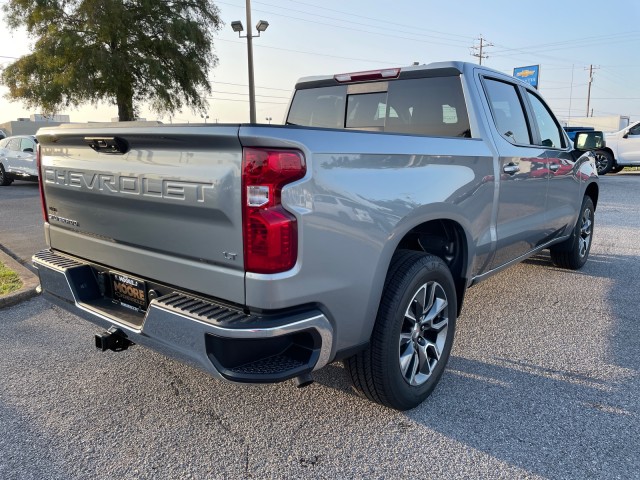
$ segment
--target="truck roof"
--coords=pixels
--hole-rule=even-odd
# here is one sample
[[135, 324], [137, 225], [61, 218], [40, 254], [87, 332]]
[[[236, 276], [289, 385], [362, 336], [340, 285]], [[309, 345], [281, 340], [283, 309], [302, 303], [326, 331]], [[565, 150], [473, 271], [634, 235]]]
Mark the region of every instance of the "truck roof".
[[[530, 85], [515, 77], [512, 77], [502, 72], [473, 63], [460, 61], [446, 61], [444, 62], [435, 62], [427, 64], [399, 67], [399, 75], [393, 78], [404, 79], [455, 75], [459, 75], [473, 69], [481, 69], [501, 77], [507, 77], [512, 81], [514, 80], [525, 86], [530, 87]], [[335, 79], [336, 75], [320, 75], [316, 76], [302, 77], [296, 84], [296, 89], [304, 89], [338, 85], [342, 84]], [[386, 67], [378, 70], [390, 70], [390, 68]], [[380, 80], [391, 80], [389, 79], [381, 78]]]

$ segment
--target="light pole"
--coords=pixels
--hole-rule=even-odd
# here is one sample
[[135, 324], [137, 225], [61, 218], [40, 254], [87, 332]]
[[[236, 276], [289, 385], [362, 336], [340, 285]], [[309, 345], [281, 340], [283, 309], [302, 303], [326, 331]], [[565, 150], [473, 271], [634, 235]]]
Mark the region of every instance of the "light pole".
[[250, 116], [250, 123], [256, 123], [255, 89], [254, 80], [253, 51], [252, 39], [255, 37], [259, 37], [261, 32], [263, 32], [268, 28], [269, 24], [267, 21], [261, 20], [256, 24], [257, 35], [253, 36], [251, 29], [251, 9], [250, 0], [246, 0], [246, 19], [248, 27], [247, 34], [243, 36], [241, 33], [244, 29], [241, 21], [234, 21], [230, 23], [233, 31], [238, 33], [240, 38], [247, 38], [249, 90]]
[[209, 115], [204, 115], [200, 117], [204, 119], [204, 123], [206, 124], [207, 123], [207, 119], [209, 119]]
[[271, 124], [272, 118], [273, 117], [266, 117], [265, 120], [268, 121], [269, 124]]

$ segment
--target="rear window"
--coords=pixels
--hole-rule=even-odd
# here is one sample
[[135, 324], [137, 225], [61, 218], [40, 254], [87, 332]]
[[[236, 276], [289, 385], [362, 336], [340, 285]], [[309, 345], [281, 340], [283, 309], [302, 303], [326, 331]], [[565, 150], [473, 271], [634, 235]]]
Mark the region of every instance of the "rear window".
[[287, 121], [288, 124], [317, 127], [367, 130], [446, 137], [470, 137], [469, 121], [459, 76], [448, 76], [390, 81], [370, 84], [373, 88], [369, 92], [360, 84], [354, 84], [298, 90], [294, 97]]

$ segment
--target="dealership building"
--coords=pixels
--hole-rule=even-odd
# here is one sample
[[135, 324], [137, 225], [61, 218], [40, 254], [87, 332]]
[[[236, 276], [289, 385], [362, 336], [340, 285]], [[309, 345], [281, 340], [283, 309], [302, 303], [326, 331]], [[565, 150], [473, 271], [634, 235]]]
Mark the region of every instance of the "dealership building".
[[0, 131], [4, 132], [4, 136], [23, 135], [33, 135], [37, 132], [39, 128], [59, 125], [63, 123], [69, 123], [70, 119], [69, 115], [60, 115], [46, 116], [39, 114], [35, 114], [27, 118], [19, 118], [14, 121], [9, 121], [4, 123], [0, 123]]

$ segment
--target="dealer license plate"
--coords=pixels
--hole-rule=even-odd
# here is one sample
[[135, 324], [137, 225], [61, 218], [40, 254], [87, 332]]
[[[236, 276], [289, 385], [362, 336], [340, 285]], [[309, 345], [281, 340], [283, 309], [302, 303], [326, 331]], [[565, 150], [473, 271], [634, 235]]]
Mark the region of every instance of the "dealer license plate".
[[147, 290], [145, 282], [137, 278], [122, 274], [110, 272], [113, 299], [118, 302], [123, 306], [138, 311], [144, 311], [147, 307]]

